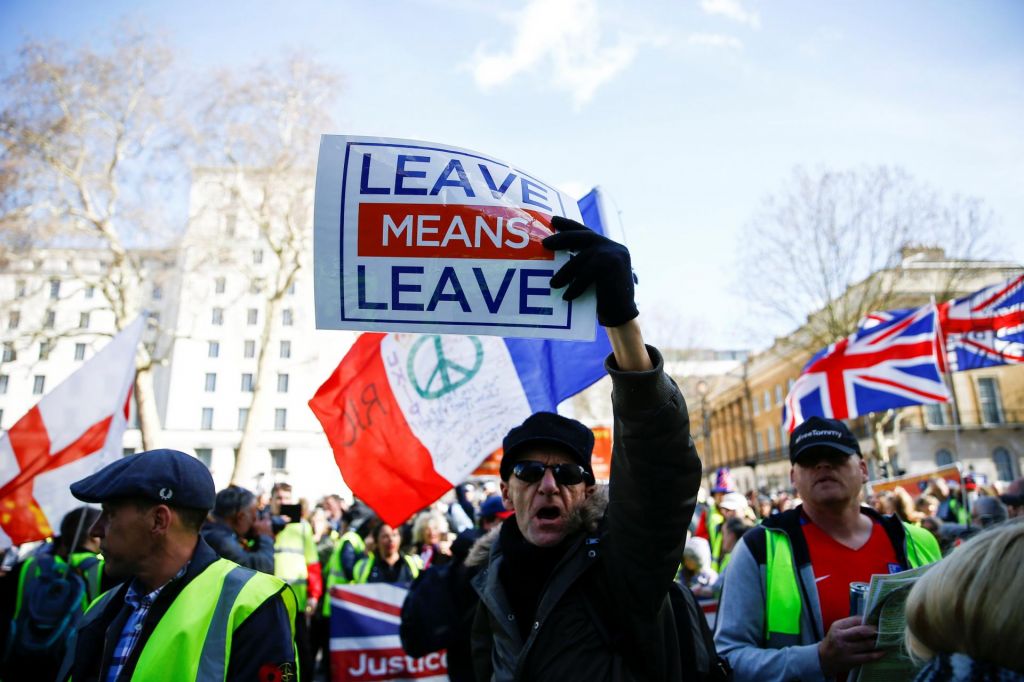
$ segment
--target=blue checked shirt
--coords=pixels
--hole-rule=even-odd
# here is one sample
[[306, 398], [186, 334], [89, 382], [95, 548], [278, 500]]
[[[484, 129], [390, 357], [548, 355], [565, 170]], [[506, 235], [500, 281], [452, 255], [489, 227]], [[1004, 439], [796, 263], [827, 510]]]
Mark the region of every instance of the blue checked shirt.
[[137, 590], [139, 585], [137, 580], [133, 580], [125, 595], [125, 602], [132, 610], [125, 623], [114, 651], [106, 680], [108, 682], [116, 681], [136, 644], [141, 633], [146, 615], [160, 593], [167, 585], [183, 576], [188, 568], [188, 561], [182, 568], [171, 580], [147, 594], [141, 596]]

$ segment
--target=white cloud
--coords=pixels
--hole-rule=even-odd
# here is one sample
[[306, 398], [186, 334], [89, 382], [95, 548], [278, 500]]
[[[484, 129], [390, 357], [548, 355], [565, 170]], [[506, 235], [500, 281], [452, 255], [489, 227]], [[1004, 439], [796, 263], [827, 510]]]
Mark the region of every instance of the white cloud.
[[642, 41], [635, 37], [619, 36], [616, 44], [608, 45], [602, 39], [602, 19], [595, 0], [529, 0], [524, 9], [509, 18], [515, 29], [511, 47], [506, 51], [489, 52], [479, 47], [470, 67], [478, 86], [486, 90], [505, 83], [521, 73], [546, 69], [554, 86], [571, 94], [577, 107], [586, 104], [600, 87], [628, 67], [635, 57]]
[[741, 23], [746, 24], [756, 29], [760, 28], [760, 20], [759, 16], [756, 12], [748, 11], [744, 8], [739, 0], [701, 0], [701, 8], [706, 14], [715, 15], [720, 15]]
[[687, 42], [692, 45], [702, 46], [715, 48], [734, 49], [738, 50], [743, 48], [743, 44], [738, 37], [722, 34], [700, 33], [692, 33], [687, 38]]

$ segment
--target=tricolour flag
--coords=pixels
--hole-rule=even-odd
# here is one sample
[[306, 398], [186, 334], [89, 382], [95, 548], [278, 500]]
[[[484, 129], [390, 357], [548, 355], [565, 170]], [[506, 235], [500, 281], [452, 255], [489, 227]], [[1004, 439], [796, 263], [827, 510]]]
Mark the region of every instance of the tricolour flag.
[[401, 680], [448, 681], [446, 652], [435, 652], [421, 658], [409, 657], [402, 648], [400, 638], [401, 608], [408, 590], [400, 586], [386, 583], [369, 583], [334, 586], [331, 591], [330, 647], [332, 682], [397, 681]]
[[800, 423], [811, 416], [845, 419], [883, 410], [917, 404], [947, 402], [949, 397], [939, 365], [937, 312], [933, 304], [921, 308], [874, 313], [862, 320], [854, 334], [823, 349], [811, 358], [786, 397], [782, 421], [790, 432]]
[[[398, 525], [469, 476], [482, 460], [499, 447], [505, 434], [535, 411], [556, 411], [558, 404], [604, 377], [604, 360], [611, 350], [606, 334], [598, 328], [594, 342], [559, 341], [472, 336], [364, 333], [309, 403], [323, 427], [342, 475], [352, 491], [390, 525]], [[597, 189], [579, 203], [588, 226], [603, 232]]]
[[127, 423], [131, 390], [134, 381], [136, 348], [145, 325], [145, 319], [141, 317], [118, 334], [93, 357], [46, 395], [0, 438], [0, 547], [43, 539], [51, 536], [65, 514], [81, 504], [69, 492], [70, 483], [89, 475], [122, 455], [122, 439]]
[[987, 287], [971, 295], [944, 303], [939, 307], [940, 325], [944, 336], [947, 359], [951, 371], [960, 371], [1006, 364], [1024, 363], [1024, 274], [1013, 279]]

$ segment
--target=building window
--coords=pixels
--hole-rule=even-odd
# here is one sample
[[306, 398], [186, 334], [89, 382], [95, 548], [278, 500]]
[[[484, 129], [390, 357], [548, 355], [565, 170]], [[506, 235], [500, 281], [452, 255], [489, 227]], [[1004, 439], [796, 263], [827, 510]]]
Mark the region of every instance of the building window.
[[95, 285], [88, 285], [85, 289], [85, 299], [92, 299], [95, 294]]
[[252, 260], [253, 264], [257, 265], [262, 264], [263, 260], [263, 249], [253, 249], [252, 254]]
[[237, 233], [237, 214], [232, 212], [225, 215], [225, 230], [228, 237], [235, 237]]
[[254, 279], [250, 281], [249, 294], [254, 295], [260, 294], [261, 290], [261, 279]]
[[39, 361], [48, 360], [50, 354], [52, 350], [52, 341], [45, 340], [40, 342], [39, 347]]
[[78, 325], [80, 329], [88, 329], [90, 324], [90, 312], [80, 312], [79, 325]]
[[226, 289], [226, 277], [217, 277], [215, 280], [215, 294], [221, 294], [225, 293]]
[[1016, 477], [1014, 463], [1008, 450], [1003, 447], [996, 447], [993, 452], [993, 459], [996, 469], [998, 481], [1008, 482], [1013, 481]]
[[280, 340], [280, 346], [279, 355], [281, 359], [286, 359], [291, 357], [291, 344], [289, 340]]
[[35, 375], [33, 382], [33, 388], [32, 393], [35, 395], [42, 395], [45, 391], [45, 376], [41, 375]]
[[195, 451], [196, 457], [208, 468], [210, 468], [212, 461], [212, 448], [196, 448]]
[[258, 309], [254, 308], [250, 308], [247, 312], [247, 325], [256, 325], [258, 321]]
[[941, 467], [952, 465], [954, 461], [952, 453], [946, 449], [941, 449], [936, 452], [935, 457], [936, 466]]
[[205, 392], [215, 392], [216, 388], [216, 373], [205, 373]]
[[782, 448], [788, 447], [789, 437], [785, 424], [781, 424], [779, 428], [779, 443]]
[[983, 423], [990, 424], [997, 424], [1002, 423], [1002, 411], [998, 387], [994, 378], [979, 378], [977, 384], [980, 410]]
[[243, 373], [241, 376], [241, 391], [246, 392], [253, 392], [254, 388], [253, 373]]
[[775, 431], [772, 429], [768, 429], [766, 432], [766, 438], [769, 451], [775, 449]]
[[16, 280], [16, 298], [25, 298], [27, 294], [27, 288], [25, 280]]
[[136, 453], [136, 449], [133, 447], [123, 447], [122, 450], [122, 456], [125, 457], [133, 455]]
[[20, 310], [13, 310], [9, 312], [8, 329], [12, 330], [17, 329], [20, 324]]
[[756, 416], [758, 415], [760, 411], [759, 406], [759, 402], [756, 398], [751, 401], [752, 411], [753, 415]]
[[249, 413], [249, 408], [243, 407], [238, 409], [238, 416], [237, 429], [242, 432], [245, 428]]
[[55, 300], [59, 299], [61, 282], [56, 279], [51, 279], [49, 282], [49, 297], [51, 300]]
[[286, 373], [279, 373], [277, 376], [277, 391], [280, 393], [288, 393], [289, 375]]
[[3, 362], [12, 362], [16, 360], [17, 354], [15, 350], [12, 342], [3, 342], [2, 359]]
[[255, 355], [255, 340], [245, 340], [244, 345], [243, 354], [245, 358], [253, 358]]
[[282, 311], [282, 326], [293, 326], [293, 312], [291, 308], [287, 308]]
[[154, 284], [152, 290], [152, 296], [151, 294], [153, 300], [160, 300], [163, 298], [163, 294], [162, 285], [158, 284]]
[[756, 447], [756, 452], [759, 453], [763, 452], [764, 448], [763, 437], [760, 431], [755, 433]]
[[0, 394], [6, 394], [8, 389], [9, 377], [5, 374], [0, 374]]
[[215, 358], [219, 357], [219, 341], [208, 341], [208, 358]]
[[784, 399], [782, 387], [781, 385], [776, 385], [775, 390], [775, 398], [776, 404], [781, 405]]
[[201, 414], [201, 430], [212, 430], [213, 414], [213, 407], [203, 407]]
[[46, 329], [53, 329], [55, 325], [55, 311], [51, 310], [47, 310], [45, 315], [43, 327]]
[[275, 410], [274, 429], [278, 431], [286, 430], [287, 426], [287, 412], [285, 408], [276, 408]]
[[287, 462], [287, 450], [282, 448], [276, 448], [274, 449], [270, 449], [271, 465], [272, 470], [277, 471], [285, 471]]
[[946, 408], [944, 404], [938, 403], [924, 405], [926, 423], [931, 426], [943, 426], [947, 425], [946, 412]]
[[293, 281], [289, 286], [287, 290], [287, 294], [290, 295], [294, 295], [296, 290], [296, 283]]
[[763, 396], [763, 408], [765, 412], [769, 412], [771, 405], [771, 401], [770, 390], [766, 389]]
[[795, 381], [794, 379], [790, 378], [787, 382], [787, 394], [792, 391]]
[[85, 343], [75, 343], [74, 358], [76, 361], [80, 361], [84, 360], [86, 347]]
[[212, 309], [212, 316], [211, 321], [213, 325], [223, 325], [223, 315], [224, 311], [223, 308], [217, 307]]

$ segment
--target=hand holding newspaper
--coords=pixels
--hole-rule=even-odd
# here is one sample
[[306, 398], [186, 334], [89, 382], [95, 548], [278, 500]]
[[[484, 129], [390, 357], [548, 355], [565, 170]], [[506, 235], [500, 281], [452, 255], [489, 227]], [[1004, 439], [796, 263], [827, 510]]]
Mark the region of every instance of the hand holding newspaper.
[[891, 575], [872, 575], [865, 601], [863, 624], [875, 625], [878, 631], [876, 646], [881, 649], [889, 649], [890, 653], [880, 660], [860, 667], [855, 678], [858, 682], [879, 682], [897, 679], [912, 679], [917, 667], [907, 654], [904, 643], [905, 619], [905, 603], [912, 587], [920, 576], [929, 569], [930, 564]]

